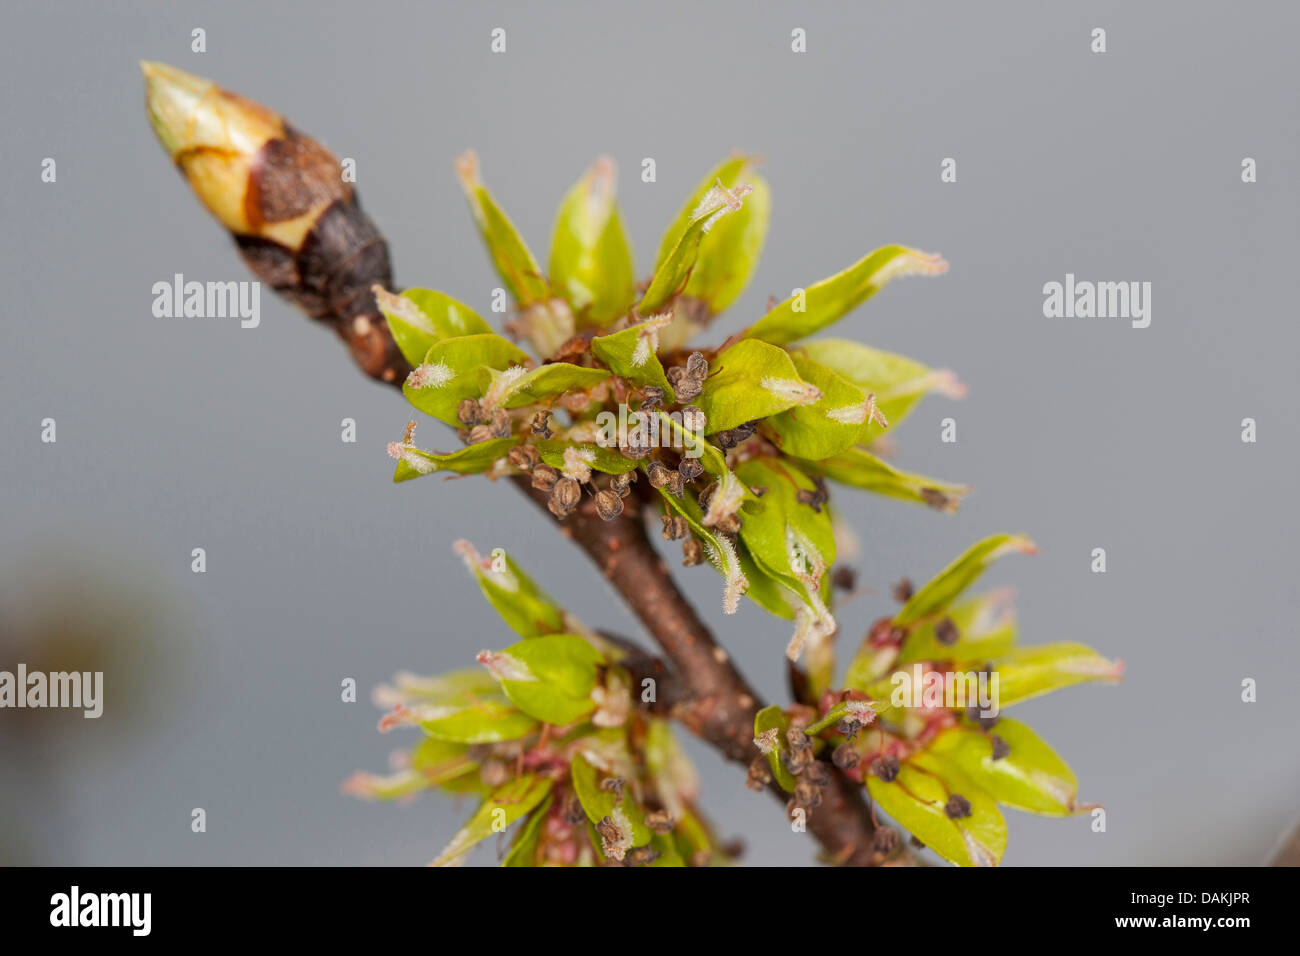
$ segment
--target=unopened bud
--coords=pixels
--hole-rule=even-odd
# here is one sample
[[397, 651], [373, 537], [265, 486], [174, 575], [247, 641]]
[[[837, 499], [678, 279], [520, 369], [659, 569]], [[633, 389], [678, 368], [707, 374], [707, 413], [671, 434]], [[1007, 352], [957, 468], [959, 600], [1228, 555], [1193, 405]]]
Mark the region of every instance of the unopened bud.
[[960, 633], [958, 627], [951, 617], [946, 616], [934, 625], [935, 638], [942, 646], [953, 646], [960, 640]]
[[895, 781], [901, 768], [897, 757], [893, 755], [884, 755], [874, 760], [870, 766], [870, 772], [886, 783]]
[[602, 489], [595, 495], [595, 505], [598, 515], [604, 520], [609, 521], [618, 517], [624, 510], [623, 501], [617, 493], [609, 489]]
[[684, 516], [665, 514], [661, 516], [662, 534], [665, 540], [678, 540], [684, 538], [689, 532], [689, 526]]
[[688, 567], [692, 567], [701, 564], [705, 561], [705, 556], [704, 549], [700, 541], [694, 537], [688, 537], [683, 543], [683, 566]]
[[470, 428], [482, 421], [482, 411], [479, 402], [473, 398], [464, 398], [457, 404], [457, 417], [462, 424]]
[[559, 478], [559, 472], [552, 466], [545, 464], [538, 464], [533, 468], [531, 483], [533, 488], [549, 493], [554, 487]]
[[652, 487], [658, 489], [665, 487], [669, 483], [672, 472], [657, 460], [650, 462], [647, 468], [647, 473], [649, 481]]
[[972, 809], [969, 800], [962, 795], [954, 793], [950, 795], [944, 809], [947, 816], [951, 819], [957, 819], [971, 817]]
[[575, 479], [561, 476], [555, 483], [548, 502], [548, 508], [557, 518], [565, 518], [577, 507], [581, 500], [581, 487]]
[[851, 743], [845, 742], [838, 746], [832, 753], [832, 760], [836, 767], [842, 770], [848, 770], [857, 766], [861, 759], [857, 751]]
[[698, 459], [685, 457], [681, 461], [677, 469], [684, 482], [689, 482], [700, 476], [704, 471], [703, 466]]
[[538, 435], [545, 439], [551, 438], [553, 433], [549, 426], [549, 413], [545, 411], [539, 411], [533, 418], [530, 425], [531, 430], [533, 434]]
[[530, 472], [540, 461], [540, 454], [534, 445], [518, 445], [511, 448], [507, 456], [510, 464], [521, 471]]

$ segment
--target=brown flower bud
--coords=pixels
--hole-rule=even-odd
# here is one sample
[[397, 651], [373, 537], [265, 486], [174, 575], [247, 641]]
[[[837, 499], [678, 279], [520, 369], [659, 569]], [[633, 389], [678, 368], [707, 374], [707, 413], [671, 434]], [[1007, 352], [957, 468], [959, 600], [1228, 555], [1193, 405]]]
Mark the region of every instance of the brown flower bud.
[[857, 577], [856, 571], [851, 567], [844, 565], [838, 565], [834, 570], [832, 576], [832, 582], [833, 586], [845, 591], [852, 591], [856, 587]]
[[703, 379], [692, 379], [682, 367], [673, 367], [667, 370], [667, 376], [673, 387], [676, 398], [680, 402], [688, 402], [698, 397], [703, 392]]
[[498, 408], [492, 412], [488, 423], [494, 437], [502, 438], [507, 437], [512, 433], [512, 422], [509, 413], [504, 409]]
[[624, 511], [624, 503], [617, 493], [609, 489], [602, 489], [595, 495], [595, 504], [597, 512], [603, 520], [608, 521], [615, 519]]
[[704, 471], [703, 466], [697, 458], [683, 457], [677, 469], [683, 480], [689, 482], [700, 476]]
[[904, 603], [910, 600], [914, 593], [914, 587], [909, 578], [903, 577], [893, 588], [892, 595], [897, 602]]
[[683, 543], [683, 566], [690, 567], [702, 564], [705, 560], [704, 548], [699, 540], [693, 537], [688, 537]]
[[1000, 736], [991, 734], [992, 752], [991, 756], [993, 760], [999, 760], [1004, 758], [1010, 754], [1011, 749], [1008, 743]]
[[873, 852], [883, 857], [888, 857], [897, 849], [901, 841], [897, 831], [888, 827], [880, 827], [873, 833], [872, 842]]
[[794, 800], [801, 806], [807, 809], [813, 809], [819, 806], [822, 801], [821, 787], [807, 779], [806, 775], [798, 780], [794, 793]]
[[920, 490], [920, 494], [925, 504], [934, 509], [939, 510], [946, 510], [952, 505], [952, 498], [948, 495], [934, 488], [927, 487]]
[[832, 753], [832, 760], [836, 767], [842, 770], [848, 770], [859, 765], [861, 758], [857, 751], [851, 743], [846, 742], [839, 745]]
[[652, 449], [646, 436], [637, 429], [627, 436], [627, 441], [620, 446], [619, 450], [624, 457], [634, 460], [642, 460], [649, 456]]
[[645, 866], [651, 864], [662, 854], [648, 845], [632, 849], [626, 855], [626, 862], [632, 866]]
[[870, 772], [886, 783], [892, 782], [897, 778], [900, 768], [899, 759], [893, 755], [884, 755], [873, 760], [870, 766]]
[[972, 813], [971, 805], [968, 799], [961, 795], [955, 793], [950, 795], [944, 809], [947, 816], [951, 819], [957, 819], [970, 817]]
[[804, 772], [804, 778], [809, 781], [820, 787], [827, 785], [830, 781], [831, 776], [829, 768], [822, 762], [814, 760]]
[[691, 353], [688, 358], [685, 369], [687, 375], [690, 379], [701, 381], [707, 377], [709, 366], [702, 353], [697, 351]]
[[536, 413], [531, 422], [530, 427], [533, 434], [538, 435], [545, 439], [551, 438], [553, 434], [549, 426], [549, 413], [545, 411], [540, 411]]
[[682, 425], [688, 431], [695, 434], [702, 434], [707, 424], [706, 416], [700, 408], [694, 405], [687, 405], [681, 412]]
[[749, 767], [746, 782], [747, 788], [756, 791], [761, 791], [771, 782], [772, 778], [770, 766], [766, 757], [761, 755], [754, 758]]
[[678, 540], [684, 538], [689, 532], [689, 526], [685, 518], [679, 515], [665, 514], [661, 516], [662, 533], [665, 540]]
[[481, 424], [473, 427], [469, 432], [467, 439], [468, 444], [477, 444], [491, 439], [497, 437], [492, 426], [485, 424]]
[[741, 519], [738, 513], [722, 516], [716, 523], [716, 527], [723, 532], [730, 534], [735, 534], [739, 532], [741, 528]]
[[538, 464], [533, 468], [531, 483], [534, 489], [548, 492], [553, 489], [559, 477], [559, 472], [552, 466], [545, 464]]
[[708, 511], [710, 501], [718, 488], [718, 482], [714, 481], [709, 484], [699, 492], [698, 501], [701, 510]]
[[981, 729], [988, 730], [995, 726], [1001, 718], [997, 716], [983, 716], [979, 707], [969, 707], [966, 712], [968, 718], [977, 724]]
[[674, 470], [668, 472], [668, 476], [665, 487], [668, 492], [676, 497], [680, 497], [684, 491], [684, 481], [680, 473]]
[[664, 390], [658, 386], [647, 386], [643, 389], [642, 396], [642, 402], [640, 408], [644, 410], [651, 410], [661, 407], [664, 397]]
[[951, 617], [946, 616], [935, 624], [934, 631], [936, 640], [943, 646], [951, 646], [956, 644], [960, 638], [960, 633], [958, 627]]
[[575, 479], [561, 476], [555, 483], [548, 502], [548, 508], [558, 518], [565, 518], [577, 507], [581, 500], [581, 487]]
[[507, 456], [510, 464], [523, 471], [531, 472], [540, 461], [540, 454], [535, 446], [529, 445], [518, 445], [511, 448]]
[[669, 482], [672, 472], [661, 463], [656, 460], [650, 462], [647, 468], [647, 473], [650, 484], [653, 488], [659, 489], [665, 487]]
[[610, 488], [621, 498], [626, 498], [630, 493], [631, 486], [637, 479], [637, 474], [634, 470], [620, 475], [615, 476], [611, 479]]
[[671, 814], [664, 810], [649, 811], [645, 816], [645, 824], [653, 831], [660, 834], [670, 833], [674, 826], [674, 822]]
[[457, 404], [457, 412], [458, 420], [467, 427], [471, 427], [482, 422], [482, 410], [478, 401], [473, 398], [464, 398]]

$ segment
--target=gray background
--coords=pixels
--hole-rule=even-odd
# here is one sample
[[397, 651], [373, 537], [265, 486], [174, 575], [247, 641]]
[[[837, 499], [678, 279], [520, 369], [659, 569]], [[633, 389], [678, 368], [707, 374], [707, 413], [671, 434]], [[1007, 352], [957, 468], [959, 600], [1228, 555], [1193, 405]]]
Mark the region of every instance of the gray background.
[[[9, 1], [0, 46], [4, 179], [0, 266], [8, 312], [0, 328], [0, 585], [13, 637], [26, 617], [80, 616], [81, 631], [112, 645], [104, 720], [0, 712], [0, 773], [8, 858], [65, 863], [425, 863], [469, 811], [433, 796], [409, 806], [364, 804], [337, 792], [353, 768], [382, 769], [396, 737], [378, 737], [367, 689], [401, 668], [433, 673], [511, 639], [466, 578], [451, 541], [506, 546], [586, 622], [638, 635], [636, 624], [573, 548], [511, 490], [479, 480], [392, 485], [384, 448], [408, 419], [401, 397], [360, 377], [334, 338], [266, 294], [261, 325], [151, 317], [151, 284], [180, 272], [199, 281], [247, 278], [232, 246], [160, 153], [143, 111], [138, 58], [170, 61], [270, 105], [358, 165], [362, 201], [391, 241], [399, 283], [434, 285], [488, 313], [491, 274], [451, 168], [454, 155], [473, 145], [497, 195], [542, 256], [558, 197], [600, 152], [620, 162], [622, 204], [643, 273], [665, 227], [696, 180], [733, 146], [762, 153], [775, 196], [770, 237], [758, 278], [718, 329], [720, 338], [758, 315], [766, 298], [832, 273], [886, 241], [944, 253], [950, 274], [893, 285], [836, 330], [959, 372], [972, 391], [963, 403], [930, 398], [897, 435], [901, 466], [976, 486], [956, 517], [844, 491], [836, 502], [863, 542], [862, 581], [876, 591], [840, 613], [846, 643], [889, 608], [888, 585], [904, 572], [921, 581], [978, 537], [1001, 530], [1030, 532], [1043, 553], [1004, 561], [987, 583], [1016, 586], [1025, 641], [1083, 640], [1129, 663], [1123, 685], [1077, 687], [1017, 708], [1079, 773], [1082, 798], [1107, 805], [1109, 830], [1011, 813], [1008, 864], [1259, 863], [1295, 813], [1300, 767], [1292, 696], [1300, 663], [1295, 576], [1297, 150], [1295, 4], [477, 3], [52, 4]], [[809, 864], [814, 852], [738, 775], [692, 742], [705, 782], [705, 803], [723, 831], [748, 837], [750, 863]], [[700, 568], [684, 582], [762, 692], [782, 699], [785, 626], [746, 603], [734, 619], [720, 615], [717, 576]], [[1081, 278], [1153, 282], [1153, 324], [1042, 318], [1042, 285], [1071, 271]], [[508, 28], [509, 53], [488, 54], [491, 27]], [[1089, 53], [1091, 27], [1108, 29], [1110, 53]], [[339, 702], [342, 677], [356, 677], [363, 701]], [[957, 418], [959, 443], [940, 444], [939, 420]], [[1238, 440], [1243, 416], [1259, 420], [1258, 445]], [[1259, 183], [1240, 183], [1241, 157], [1258, 159]], [[1109, 549], [1109, 573], [1089, 573], [1094, 546]], [[939, 161], [957, 158], [959, 182], [940, 184]], [[658, 183], [639, 182], [641, 157], [657, 158]], [[58, 444], [38, 441], [43, 417], [58, 419]], [[1239, 702], [1244, 676], [1259, 680], [1259, 703]], [[359, 443], [339, 442], [342, 417], [358, 420]], [[191, 27], [207, 29], [208, 53], [189, 52]], [[805, 56], [788, 50], [793, 26], [809, 31]], [[194, 546], [208, 549], [206, 576], [188, 570]], [[39, 182], [44, 156], [58, 159], [57, 184]], [[189, 832], [194, 806], [208, 811], [208, 833]], [[129, 620], [106, 625], [105, 601]], [[427, 422], [424, 444], [447, 444]]]

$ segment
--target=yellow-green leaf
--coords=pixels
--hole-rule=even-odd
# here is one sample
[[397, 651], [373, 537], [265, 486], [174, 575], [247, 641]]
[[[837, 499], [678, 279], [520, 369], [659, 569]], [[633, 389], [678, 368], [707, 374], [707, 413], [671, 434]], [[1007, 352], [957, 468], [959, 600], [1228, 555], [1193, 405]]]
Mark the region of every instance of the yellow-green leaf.
[[377, 285], [372, 288], [378, 305], [388, 324], [394, 339], [407, 362], [413, 366], [420, 364], [430, 347], [447, 338], [491, 332], [489, 325], [468, 306], [438, 291], [420, 288], [408, 289], [396, 296]]
[[614, 164], [607, 158], [601, 158], [567, 193], [558, 211], [552, 242], [549, 271], [552, 285], [571, 305], [579, 326], [601, 326], [625, 314], [635, 300], [635, 276], [631, 253], [614, 198]]
[[[1075, 813], [1078, 785], [1075, 775], [1060, 757], [1025, 724], [1004, 717], [987, 733], [964, 727], [950, 729], [939, 735], [927, 749], [953, 762], [999, 803], [1016, 809], [1048, 816], [1065, 816]], [[994, 736], [1000, 739], [1005, 748], [1005, 754], [994, 759]]]
[[785, 765], [782, 757], [790, 749], [785, 735], [790, 725], [789, 716], [777, 705], [770, 705], [757, 712], [754, 723], [754, 735], [756, 741], [763, 741], [761, 746], [775, 780], [786, 792], [793, 792], [798, 782]]
[[457, 541], [455, 547], [478, 582], [483, 594], [506, 623], [522, 637], [528, 638], [562, 632], [565, 627], [564, 611], [517, 564], [504, 549], [496, 548], [484, 559], [468, 541]]
[[549, 299], [549, 286], [534, 258], [513, 224], [481, 182], [477, 156], [472, 150], [457, 159], [457, 173], [470, 205], [471, 210], [497, 271], [508, 290], [520, 305], [525, 307]]
[[944, 617], [949, 618], [957, 633], [957, 641], [947, 646], [938, 639], [936, 627], [943, 618], [936, 616], [915, 623], [910, 629], [896, 662], [900, 666], [917, 661], [991, 661], [1009, 652], [1017, 640], [1017, 627], [1009, 590], [1000, 590], [985, 593], [952, 606]]
[[875, 406], [887, 425], [875, 420], [864, 424], [857, 440], [862, 444], [875, 440], [887, 427], [896, 428], [927, 393], [936, 392], [954, 398], [964, 397], [965, 388], [949, 370], [933, 370], [921, 363], [907, 357], [873, 348], [851, 340], [829, 338], [803, 344], [795, 352], [828, 368], [874, 397]]
[[604, 663], [604, 657], [583, 638], [570, 634], [552, 634], [526, 639], [498, 652], [482, 652], [478, 658], [500, 682], [506, 695], [519, 709], [543, 722], [559, 725], [570, 724], [595, 711], [596, 705], [590, 694], [597, 681], [597, 668]]
[[706, 432], [711, 434], [755, 420], [764, 419], [799, 405], [808, 405], [821, 400], [821, 392], [813, 385], [801, 379], [790, 356], [781, 348], [756, 340], [744, 340], [725, 349], [712, 360], [709, 374], [697, 403], [706, 416]]
[[481, 473], [491, 468], [496, 460], [503, 457], [518, 440], [514, 436], [480, 442], [449, 453], [430, 452], [405, 444], [396, 444], [389, 452], [399, 458], [392, 481], [401, 482], [441, 471], [448, 471], [461, 474]]
[[756, 338], [776, 344], [785, 344], [814, 333], [832, 324], [878, 291], [893, 278], [908, 275], [936, 275], [947, 271], [947, 264], [939, 255], [929, 255], [899, 245], [890, 245], [876, 250], [841, 272], [814, 284], [776, 306], [745, 333], [747, 338]]
[[1124, 663], [1107, 659], [1085, 645], [1070, 642], [1015, 648], [995, 662], [994, 672], [998, 681], [998, 703], [1003, 708], [1030, 698], [1085, 681], [1098, 680], [1113, 683], [1120, 680]]
[[615, 816], [615, 809], [622, 811], [631, 827], [632, 847], [643, 846], [651, 841], [653, 834], [645, 822], [644, 812], [632, 796], [630, 783], [625, 781], [621, 799], [613, 789], [605, 789], [602, 785], [608, 775], [593, 765], [582, 753], [573, 756], [570, 767], [574, 790], [590, 822], [594, 824], [610, 816]]
[[594, 337], [591, 342], [593, 353], [617, 375], [639, 386], [656, 386], [663, 389], [666, 403], [672, 404], [676, 399], [658, 355], [658, 332], [670, 321], [668, 316], [657, 316], [609, 335]]
[[845, 485], [885, 496], [923, 504], [941, 511], [954, 512], [970, 487], [951, 483], [899, 470], [866, 450], [855, 447], [826, 458], [818, 463], [817, 468], [825, 477]]
[[512, 823], [526, 815], [546, 797], [554, 783], [551, 779], [525, 774], [497, 788], [480, 806], [476, 812], [433, 862], [432, 866], [445, 866], [456, 862], [475, 845], [495, 832], [501, 832]]
[[463, 399], [481, 397], [483, 388], [480, 369], [487, 368], [502, 370], [528, 362], [527, 354], [501, 336], [488, 332], [444, 339], [434, 345], [418, 360], [403, 386], [403, 394], [415, 408], [454, 427], [461, 426], [456, 408]]
[[743, 187], [735, 191], [710, 191], [701, 201], [693, 213], [690, 221], [668, 254], [659, 261], [650, 285], [636, 309], [640, 315], [650, 315], [662, 311], [667, 304], [684, 289], [696, 264], [702, 243], [708, 233], [722, 218], [743, 208], [743, 200], [750, 190]]
[[[895, 780], [887, 783], [871, 773], [866, 777], [872, 800], [902, 826], [946, 860], [961, 866], [993, 866], [1000, 862], [1006, 847], [1006, 825], [995, 801], [957, 767], [934, 754], [921, 752], [904, 761]], [[970, 816], [953, 819], [944, 809], [953, 793], [970, 801]]]
[[701, 203], [718, 184], [733, 192], [747, 185], [753, 188], [741, 209], [715, 224], [702, 241], [694, 269], [684, 290], [685, 295], [703, 302], [709, 313], [716, 314], [722, 311], [741, 294], [751, 278], [761, 254], [767, 231], [770, 206], [770, 190], [767, 183], [755, 170], [753, 158], [740, 156], [730, 158], [717, 166], [702, 180], [661, 241], [657, 268], [666, 261], [678, 239], [687, 229]]
[[957, 598], [998, 558], [1009, 553], [1036, 553], [1036, 546], [1024, 535], [999, 534], [986, 538], [971, 547], [910, 598], [894, 619], [895, 626], [905, 627], [920, 619], [941, 613]]
[[796, 406], [771, 417], [764, 424], [764, 431], [784, 453], [803, 459], [822, 460], [849, 451], [860, 441], [863, 430], [875, 412], [875, 401], [865, 391], [825, 366], [798, 352], [792, 358], [798, 377], [819, 390], [821, 397], [815, 402]]

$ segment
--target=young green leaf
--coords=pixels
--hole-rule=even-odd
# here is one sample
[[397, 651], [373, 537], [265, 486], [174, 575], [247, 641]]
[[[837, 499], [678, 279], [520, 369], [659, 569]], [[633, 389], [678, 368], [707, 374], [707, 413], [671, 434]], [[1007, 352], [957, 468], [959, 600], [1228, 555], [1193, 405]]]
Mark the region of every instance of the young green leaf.
[[486, 471], [518, 441], [514, 436], [480, 442], [449, 453], [428, 452], [405, 443], [392, 443], [389, 447], [389, 454], [398, 460], [393, 479], [395, 483], [409, 480], [439, 471], [448, 471], [461, 474], [474, 474]]
[[557, 214], [551, 250], [549, 274], [555, 289], [569, 301], [580, 326], [602, 326], [625, 314], [635, 300], [635, 276], [631, 253], [614, 198], [614, 163], [602, 156], [566, 195]]
[[820, 460], [848, 452], [859, 442], [864, 429], [877, 412], [874, 397], [828, 368], [798, 352], [792, 358], [798, 377], [818, 390], [821, 398], [810, 404], [798, 405], [771, 417], [764, 422], [764, 433], [786, 454], [805, 459]]
[[527, 371], [518, 366], [502, 371], [484, 367], [479, 373], [484, 406], [488, 408], [515, 408], [543, 401], [573, 390], [584, 391], [592, 388], [609, 377], [610, 373], [603, 369], [589, 368], [562, 362], [555, 362]]
[[998, 679], [998, 699], [1000, 707], [1004, 708], [1018, 702], [1084, 681], [1099, 680], [1111, 683], [1118, 682], [1124, 670], [1123, 662], [1109, 660], [1084, 644], [1065, 642], [1014, 649], [996, 661], [994, 671]]
[[630, 825], [631, 847], [643, 846], [651, 841], [653, 834], [645, 822], [644, 812], [630, 793], [630, 787], [625, 786], [621, 798], [616, 791], [601, 786], [608, 776], [591, 763], [581, 752], [573, 757], [570, 767], [574, 790], [590, 822], [595, 824], [608, 817], [618, 818], [620, 812]]
[[732, 614], [737, 611], [740, 597], [746, 593], [751, 584], [743, 569], [735, 546], [727, 535], [718, 533], [704, 523], [705, 517], [695, 499], [689, 493], [678, 496], [672, 494], [665, 487], [658, 490], [668, 510], [685, 518], [691, 530], [702, 543], [709, 562], [724, 578], [723, 613]]
[[741, 209], [716, 223], [702, 241], [696, 263], [683, 293], [702, 302], [710, 315], [720, 313], [743, 292], [760, 258], [767, 231], [770, 206], [770, 190], [767, 183], [755, 170], [752, 157], [731, 157], [713, 169], [698, 186], [662, 240], [656, 267], [662, 266], [708, 196], [718, 185], [733, 192], [746, 185], [753, 188]]
[[790, 356], [781, 348], [755, 340], [744, 340], [725, 349], [715, 357], [697, 404], [706, 416], [706, 432], [711, 434], [755, 420], [764, 419], [794, 407], [818, 402], [823, 395], [815, 386], [801, 379]]
[[615, 374], [639, 386], [656, 386], [664, 390], [665, 401], [670, 404], [675, 402], [675, 396], [657, 353], [659, 331], [671, 321], [671, 314], [648, 318], [642, 322], [609, 335], [594, 337], [591, 342], [593, 353]]
[[802, 491], [806, 497], [817, 492], [815, 483], [788, 459], [764, 457], [751, 459], [737, 466], [736, 475], [746, 486], [766, 489], [761, 499], [762, 509], [745, 516], [740, 528], [740, 537], [758, 564], [809, 603], [815, 603], [826, 571], [834, 564], [836, 545], [829, 514], [825, 509], [819, 511], [799, 499]]
[[785, 791], [793, 793], [798, 782], [786, 766], [782, 758], [789, 748], [786, 738], [786, 732], [790, 725], [789, 717], [778, 705], [771, 705], [760, 710], [755, 716], [754, 727], [755, 744], [765, 756], [775, 780]]
[[547, 815], [553, 802], [553, 797], [548, 795], [544, 802], [531, 813], [524, 824], [501, 865], [505, 867], [532, 867], [537, 865], [537, 851]]
[[481, 182], [477, 155], [471, 150], [458, 157], [456, 164], [457, 173], [467, 197], [476, 222], [498, 273], [509, 291], [519, 304], [524, 307], [547, 300], [550, 296], [548, 284], [534, 258], [512, 223]]
[[584, 443], [554, 439], [537, 442], [537, 447], [543, 462], [551, 466], [562, 470], [569, 466], [569, 461], [565, 457], [566, 450], [573, 448], [582, 461], [593, 470], [608, 474], [619, 475], [635, 470], [640, 463], [623, 455], [615, 449], [603, 447], [595, 443], [588, 442]]
[[596, 703], [590, 695], [597, 681], [597, 669], [605, 660], [584, 638], [569, 634], [552, 634], [526, 639], [498, 652], [482, 651], [477, 658], [499, 681], [507, 697], [521, 710], [546, 723], [562, 725], [578, 721], [596, 709]]
[[403, 386], [403, 394], [415, 408], [454, 427], [459, 427], [458, 406], [463, 399], [480, 397], [483, 388], [479, 369], [488, 368], [502, 370], [517, 366], [528, 361], [527, 354], [501, 336], [488, 332], [444, 339], [431, 347], [416, 364]]
[[935, 370], [904, 356], [879, 350], [850, 340], [830, 338], [803, 344], [795, 352], [828, 368], [872, 396], [880, 416], [863, 424], [857, 443], [864, 444], [877, 439], [886, 427], [896, 428], [927, 393], [936, 392], [954, 398], [963, 398], [966, 389], [949, 370]]
[[470, 744], [494, 743], [522, 738], [537, 729], [537, 720], [513, 707], [497, 686], [481, 691], [464, 690], [437, 703], [412, 708], [411, 717], [426, 735], [442, 740]]
[[939, 255], [928, 255], [902, 246], [892, 245], [877, 249], [842, 272], [814, 284], [776, 306], [745, 333], [746, 337], [783, 345], [814, 333], [835, 322], [875, 293], [893, 278], [909, 275], [937, 275], [947, 271], [948, 265]]
[[[1068, 816], [1078, 811], [1076, 804], [1078, 785], [1075, 775], [1059, 756], [1026, 725], [1003, 717], [989, 733], [963, 727], [944, 731], [926, 748], [955, 764], [999, 803], [1016, 809], [1048, 816]], [[994, 737], [999, 739], [1001, 752], [996, 756]]]
[[499, 787], [483, 802], [475, 813], [431, 865], [444, 866], [457, 863], [474, 845], [526, 815], [542, 802], [553, 786], [553, 780], [529, 774], [517, 778]]
[[[1006, 825], [995, 801], [954, 765], [931, 753], [921, 751], [903, 762], [896, 780], [887, 783], [871, 773], [867, 777], [868, 790], [876, 804], [916, 837], [946, 860], [961, 866], [995, 866], [1000, 862], [1006, 846]], [[952, 816], [949, 812], [949, 802], [955, 793], [969, 804], [969, 815]]]
[[506, 623], [522, 637], [528, 638], [562, 632], [565, 628], [564, 612], [515, 562], [502, 548], [495, 549], [486, 558], [481, 556], [468, 541], [458, 540], [454, 547], [478, 582], [483, 594]]
[[646, 769], [663, 806], [675, 818], [680, 818], [697, 795], [699, 787], [698, 775], [689, 758], [674, 735], [671, 723], [667, 720], [651, 719], [647, 725], [644, 746]]
[[[943, 618], [935, 617], [916, 622], [910, 629], [896, 662], [900, 666], [917, 661], [991, 661], [1011, 651], [1017, 639], [1017, 627], [1009, 589], [1001, 589], [982, 594], [951, 607]], [[952, 632], [944, 627], [945, 635], [950, 637], [955, 630], [956, 643], [944, 644], [935, 631], [945, 617], [951, 622]]]
[[431, 347], [446, 338], [491, 332], [487, 323], [467, 306], [438, 291], [422, 288], [408, 289], [396, 296], [377, 285], [371, 288], [381, 312], [385, 317], [397, 345], [409, 364], [416, 366], [420, 364]]
[[736, 190], [711, 190], [702, 200], [692, 215], [691, 220], [667, 256], [660, 261], [649, 286], [637, 308], [638, 314], [649, 315], [660, 312], [685, 288], [697, 261], [702, 243], [708, 233], [722, 218], [743, 208], [743, 199], [752, 191], [752, 187], [743, 186]]
[[894, 619], [895, 626], [906, 627], [922, 618], [942, 613], [956, 599], [998, 558], [1009, 553], [1036, 553], [1037, 547], [1024, 535], [999, 534], [986, 538], [971, 547], [910, 598]]
[[961, 500], [971, 488], [899, 470], [864, 449], [852, 448], [829, 457], [817, 463], [817, 470], [825, 477], [842, 484], [885, 496], [923, 504], [944, 512], [955, 512]]

